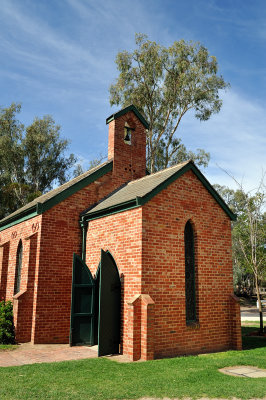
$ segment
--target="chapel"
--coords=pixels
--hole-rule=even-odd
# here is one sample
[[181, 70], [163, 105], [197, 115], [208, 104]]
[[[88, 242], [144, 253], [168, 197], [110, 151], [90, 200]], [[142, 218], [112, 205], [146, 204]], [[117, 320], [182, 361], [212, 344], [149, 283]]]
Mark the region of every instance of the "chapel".
[[146, 168], [146, 136], [149, 125], [135, 106], [131, 105], [108, 117], [106, 123], [109, 128], [107, 161], [34, 200], [0, 221], [0, 300], [11, 300], [13, 304], [16, 338], [17, 342], [46, 343], [68, 343], [72, 345], [98, 346], [98, 356], [120, 353], [132, 360], [148, 360], [179, 355], [204, 353], [241, 348], [240, 305], [233, 293], [233, 283], [231, 241], [231, 221], [235, 219], [234, 214], [193, 162], [189, 160], [150, 175]]

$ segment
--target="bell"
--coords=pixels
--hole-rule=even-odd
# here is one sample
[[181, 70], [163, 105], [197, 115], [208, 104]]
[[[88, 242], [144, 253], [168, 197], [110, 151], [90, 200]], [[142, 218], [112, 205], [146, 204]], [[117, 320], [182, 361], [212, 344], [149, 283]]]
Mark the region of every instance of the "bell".
[[129, 127], [125, 127], [125, 134], [124, 141], [130, 144], [131, 142], [131, 128]]

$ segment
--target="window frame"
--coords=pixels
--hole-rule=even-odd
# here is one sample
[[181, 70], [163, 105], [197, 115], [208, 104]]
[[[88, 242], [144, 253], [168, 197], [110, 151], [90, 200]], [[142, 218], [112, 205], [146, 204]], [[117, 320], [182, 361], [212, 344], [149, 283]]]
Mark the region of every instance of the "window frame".
[[23, 255], [23, 247], [22, 240], [20, 240], [17, 248], [16, 261], [15, 277], [14, 286], [14, 295], [15, 295], [20, 292], [21, 280], [22, 265]]
[[[190, 325], [198, 322], [197, 313], [197, 307], [196, 284], [196, 277], [195, 254], [195, 234], [194, 230], [193, 225], [189, 219], [185, 224], [184, 235], [184, 242], [185, 264], [185, 283], [186, 317], [186, 324]], [[188, 309], [188, 302], [191, 298], [192, 295], [192, 311]], [[191, 282], [190, 284], [189, 293], [188, 290], [188, 284], [189, 282], [187, 277], [189, 273], [193, 276], [189, 278]], [[188, 260], [189, 257], [191, 257], [191, 261]]]

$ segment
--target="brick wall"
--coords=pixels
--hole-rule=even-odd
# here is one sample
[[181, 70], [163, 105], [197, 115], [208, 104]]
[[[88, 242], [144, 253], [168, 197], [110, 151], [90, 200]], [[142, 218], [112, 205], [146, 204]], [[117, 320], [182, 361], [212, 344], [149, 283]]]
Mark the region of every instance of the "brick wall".
[[[231, 224], [229, 218], [193, 173], [189, 171], [155, 197], [143, 207], [143, 241], [142, 292], [149, 294], [155, 303], [154, 339], [155, 347], [155, 357], [171, 356], [182, 354], [224, 350], [238, 347], [234, 344], [241, 339], [240, 324], [236, 324], [232, 334], [232, 326], [240, 314], [239, 307], [232, 308], [232, 301], [231, 296], [233, 289], [231, 246]], [[185, 225], [188, 220], [192, 222], [195, 238], [196, 296], [198, 323], [190, 326], [186, 326], [185, 297], [185, 274], [184, 231]]]
[[92, 273], [96, 273], [100, 260], [100, 250], [102, 249], [111, 253], [117, 265], [121, 277], [122, 274], [122, 308], [121, 312], [122, 320], [121, 332], [122, 348], [123, 353], [127, 355], [132, 355], [132, 350], [128, 338], [128, 312], [127, 303], [136, 295], [141, 293], [141, 274], [142, 252], [142, 209], [138, 208], [121, 213], [90, 221], [88, 228], [86, 252], [86, 262]]
[[80, 217], [80, 213], [106, 195], [114, 190], [114, 186], [112, 176], [111, 172], [66, 199], [43, 214], [43, 224], [41, 241], [40, 260], [40, 267], [38, 277], [38, 299], [36, 307], [36, 315], [34, 339], [34, 343], [67, 343], [69, 340], [71, 301], [72, 267], [73, 253], [81, 255], [81, 230], [79, 222]]
[[[2, 257], [0, 254], [0, 270], [2, 270], [0, 286], [0, 298], [13, 301], [14, 309], [14, 320], [16, 328], [16, 338], [19, 342], [30, 341], [32, 333], [32, 326], [33, 310], [36, 302], [38, 278], [36, 274], [39, 262], [39, 255], [40, 239], [42, 223], [42, 216], [40, 215], [0, 232], [0, 244]], [[14, 289], [16, 268], [17, 252], [20, 241], [22, 241], [23, 251], [20, 290], [14, 297]]]
[[[114, 120], [109, 123], [108, 157], [108, 159], [114, 158], [114, 173], [117, 180], [121, 184], [127, 181], [140, 178], [146, 175], [146, 129], [132, 111]], [[124, 131], [125, 123], [128, 123], [129, 126], [135, 130], [132, 133], [131, 145], [124, 142]]]
[[[79, 224], [80, 214], [86, 208], [114, 190], [114, 185], [111, 172], [74, 194], [41, 215], [26, 221], [0, 232], [1, 246], [0, 260], [1, 276], [0, 286], [1, 290], [0, 297], [14, 301], [14, 318], [17, 334], [17, 340], [21, 342], [30, 340], [34, 343], [67, 343], [69, 339], [71, 297], [72, 267], [73, 253], [81, 254], [81, 229]], [[23, 244], [23, 254], [20, 291], [14, 298], [14, 287], [17, 250], [20, 239]], [[38, 238], [34, 252], [30, 238], [37, 234]], [[30, 333], [27, 325], [31, 324]]]
[[[231, 348], [241, 349], [240, 311], [239, 306], [231, 296], [233, 291], [231, 248], [231, 223], [228, 217], [192, 172], [188, 172], [142, 207], [94, 220], [89, 222], [87, 241], [87, 263], [93, 274], [97, 270], [100, 259], [100, 249], [110, 250], [118, 266], [119, 272], [123, 274], [122, 343], [123, 353], [133, 360], [147, 359], [186, 354], [225, 350]], [[192, 222], [195, 238], [196, 294], [197, 322], [188, 327], [186, 323], [185, 298], [185, 275], [184, 230], [187, 220]]]

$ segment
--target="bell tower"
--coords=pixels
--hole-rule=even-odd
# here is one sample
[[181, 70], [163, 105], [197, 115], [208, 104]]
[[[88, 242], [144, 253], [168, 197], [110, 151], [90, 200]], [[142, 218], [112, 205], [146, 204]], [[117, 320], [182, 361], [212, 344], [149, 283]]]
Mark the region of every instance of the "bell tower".
[[105, 124], [109, 124], [108, 157], [108, 159], [113, 159], [113, 178], [114, 178], [122, 183], [132, 180], [140, 178], [146, 175], [146, 131], [149, 127], [147, 122], [134, 105], [131, 105], [108, 117]]

